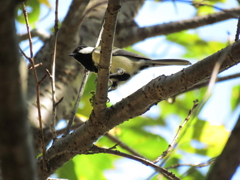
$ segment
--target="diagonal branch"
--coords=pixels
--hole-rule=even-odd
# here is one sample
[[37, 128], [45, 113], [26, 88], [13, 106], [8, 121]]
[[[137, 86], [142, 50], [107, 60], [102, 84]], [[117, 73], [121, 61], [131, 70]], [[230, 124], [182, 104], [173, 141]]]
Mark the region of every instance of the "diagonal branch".
[[[46, 31], [43, 29], [35, 29], [31, 30], [31, 37], [34, 38], [32, 37], [37, 37], [42, 41], [44, 41], [50, 38], [50, 34]], [[28, 33], [24, 33], [26, 34], [19, 34], [18, 37], [20, 42], [26, 40], [28, 40], [28, 36], [29, 37]]]
[[[67, 33], [69, 38], [72, 39], [71, 36], [75, 37], [78, 33], [80, 31], [78, 31], [82, 22], [86, 9], [87, 6], [90, 0], [73, 0], [66, 16], [63, 22], [62, 23], [62, 28], [61, 26], [62, 33]], [[72, 28], [69, 28], [70, 27]]]
[[115, 155], [128, 158], [129, 159], [131, 159], [140, 162], [145, 165], [152, 167], [157, 171], [163, 174], [167, 179], [172, 180], [180, 180], [179, 178], [169, 171], [164, 168], [161, 167], [148, 160], [141, 157], [136, 156], [121, 152], [117, 150], [113, 150], [112, 148], [106, 149], [107, 148], [102, 148], [95, 146], [93, 146], [93, 147], [90, 151], [93, 149], [93, 152], [94, 154], [99, 153], [106, 153]]
[[118, 30], [120, 32], [116, 37], [116, 42], [118, 42], [115, 46], [121, 47], [125, 47], [131, 45], [135, 43], [143, 40], [147, 38], [156, 36], [165, 35], [185, 30], [196, 28], [215, 23], [229, 19], [233, 18], [237, 18], [240, 14], [240, 7], [236, 7], [238, 8], [226, 9], [223, 11], [214, 13], [209, 15], [199, 16], [190, 19], [179, 21], [167, 23], [140, 28], [137, 25], [128, 27], [122, 26], [123, 27], [119, 26], [124, 30], [130, 32], [121, 34], [121, 30], [122, 29]]
[[[107, 123], [101, 123], [97, 126], [94, 126], [91, 118], [71, 134], [57, 141], [46, 153], [46, 158], [49, 159], [48, 164], [50, 168], [49, 172], [44, 172], [42, 168], [42, 158], [38, 158], [38, 168], [40, 179], [46, 178], [63, 164], [74, 156], [74, 154], [62, 154], [58, 156], [53, 155], [66, 150], [73, 151], [85, 151], [90, 149], [96, 140], [108, 131], [117, 125], [132, 118], [140, 115], [147, 111], [150, 107], [159, 102], [177, 94], [193, 86], [197, 83], [210, 77], [215, 64], [225, 51], [230, 49], [225, 59], [220, 68], [220, 72], [221, 72], [240, 62], [240, 40], [224, 49], [181, 71], [170, 76], [161, 76], [156, 78], [146, 85], [116, 104], [108, 108], [108, 115], [98, 122], [103, 122], [107, 119]], [[51, 160], [49, 158], [54, 156]]]

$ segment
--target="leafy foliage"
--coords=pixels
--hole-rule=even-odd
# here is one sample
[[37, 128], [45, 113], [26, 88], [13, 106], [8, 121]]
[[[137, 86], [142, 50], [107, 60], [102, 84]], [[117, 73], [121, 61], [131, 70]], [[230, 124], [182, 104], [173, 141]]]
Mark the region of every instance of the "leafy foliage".
[[240, 85], [236, 85], [238, 86], [233, 87], [232, 91], [231, 102], [231, 106], [232, 110], [234, 110], [238, 107], [236, 106], [239, 106], [240, 102]]
[[[28, 12], [28, 20], [30, 25], [34, 25], [34, 23], [35, 23], [39, 20], [40, 14], [40, 8], [41, 4], [43, 4], [47, 6], [47, 7], [51, 9], [51, 6], [49, 2], [47, 1], [49, 0], [28, 0], [25, 5]], [[20, 23], [25, 24], [25, 21], [22, 9], [22, 6], [20, 5], [17, 11], [16, 20]]]
[[[180, 121], [183, 122], [192, 106], [192, 102], [197, 99], [202, 100], [205, 94], [206, 88], [203, 88], [182, 94], [176, 97], [175, 102], [171, 104], [166, 101], [161, 102], [157, 105], [161, 113], [156, 115], [158, 118], [152, 118], [146, 115], [140, 116], [132, 119], [116, 127], [109, 133], [114, 136], [148, 159], [153, 160], [157, 158], [161, 153], [165, 151], [173, 138], [176, 133], [177, 128], [170, 132], [171, 136], [167, 137], [160, 133], [161, 128], [165, 128], [169, 131], [172, 130], [168, 122], [173, 119], [175, 124], [180, 125]], [[229, 134], [225, 127], [221, 125], [214, 125], [194, 115], [189, 121], [182, 131], [176, 147], [164, 160], [163, 166], [167, 168], [177, 164], [181, 164], [182, 161], [188, 161], [187, 154], [192, 154], [204, 156], [211, 158], [219, 155], [224, 146]], [[120, 157], [104, 154], [97, 154], [95, 155], [79, 155], [68, 162], [56, 172], [59, 178], [67, 178], [72, 180], [85, 179], [105, 179], [103, 172], [114, 167], [114, 162]], [[183, 57], [188, 58], [201, 59], [225, 47], [227, 44], [219, 41], [207, 41], [202, 39], [197, 33], [188, 31], [183, 31], [178, 33], [174, 33], [166, 36], [167, 40], [178, 44], [184, 48], [186, 52]], [[89, 101], [91, 97], [90, 92], [95, 90], [95, 83], [96, 76], [91, 74], [88, 80], [79, 108], [77, 112], [77, 116], [85, 117], [89, 117], [92, 107]], [[27, 0], [27, 6], [30, 11], [28, 15], [30, 24], [33, 25], [39, 20], [40, 12], [40, 5], [44, 4], [50, 8], [52, 8], [47, 0]], [[204, 175], [195, 167], [188, 166], [184, 180], [204, 179]], [[232, 89], [231, 104], [232, 112], [240, 105], [240, 87], [239, 85]], [[214, 7], [206, 6], [200, 6], [194, 5], [197, 9], [196, 15], [208, 14], [215, 11]], [[106, 137], [102, 137], [95, 143], [101, 147], [111, 147], [116, 144]], [[21, 23], [25, 23], [20, 7], [17, 14], [17, 21]], [[170, 170], [178, 176], [181, 175], [178, 168], [174, 168]], [[219, 2], [226, 2], [224, 0], [207, 1], [213, 5]], [[128, 153], [127, 150], [117, 146], [117, 150]], [[125, 49], [134, 52], [131, 46]], [[158, 174], [151, 179], [158, 179], [160, 175]], [[203, 2], [197, 0], [193, 2]]]
[[103, 172], [108, 169], [113, 168], [112, 164], [116, 158], [115, 156], [110, 156], [106, 154], [96, 154], [94, 155], [80, 155], [76, 156], [71, 160], [67, 162], [67, 163], [56, 172], [58, 176], [62, 178], [66, 178], [72, 180], [77, 180], [82, 179], [80, 180], [89, 179], [105, 179], [104, 176]]
[[199, 59], [199, 60], [214, 53], [223, 48], [226, 46], [226, 43], [224, 43], [217, 41], [206, 41], [204, 40], [195, 33], [190, 33], [186, 31], [181, 31], [183, 32], [175, 33], [166, 36], [167, 41], [171, 41], [178, 44], [182, 46], [186, 49], [186, 53], [182, 56], [185, 58], [190, 58]]
[[211, 14], [217, 10], [218, 10], [220, 9], [216, 7], [218, 6], [214, 6], [218, 3], [223, 3], [227, 0], [216, 0], [206, 1], [198, 0], [194, 0], [193, 3], [194, 7], [196, 7], [196, 11], [197, 9], [196, 15], [204, 15]]

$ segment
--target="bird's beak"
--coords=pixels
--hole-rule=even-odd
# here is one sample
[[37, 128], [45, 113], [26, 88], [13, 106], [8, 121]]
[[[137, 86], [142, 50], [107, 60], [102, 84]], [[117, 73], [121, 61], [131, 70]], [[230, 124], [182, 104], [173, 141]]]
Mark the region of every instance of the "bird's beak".
[[70, 53], [69, 56], [74, 56], [76, 54], [74, 53]]

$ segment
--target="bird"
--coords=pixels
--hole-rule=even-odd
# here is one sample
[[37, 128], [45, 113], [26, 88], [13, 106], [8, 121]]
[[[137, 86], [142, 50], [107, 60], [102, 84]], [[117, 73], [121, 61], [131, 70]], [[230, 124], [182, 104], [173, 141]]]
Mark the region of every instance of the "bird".
[[[126, 82], [141, 71], [149, 67], [165, 66], [172, 65], [188, 65], [192, 64], [189, 61], [181, 59], [158, 59], [154, 60], [138, 54], [125, 50], [113, 46], [112, 51], [112, 60], [110, 68], [110, 73], [109, 77], [111, 84], [109, 91], [115, 90], [120, 85]], [[83, 45], [79, 45], [81, 46], [76, 47], [73, 52], [68, 55], [73, 57], [80, 63], [89, 71], [98, 74], [98, 65], [100, 61], [101, 46], [95, 47], [97, 48]]]

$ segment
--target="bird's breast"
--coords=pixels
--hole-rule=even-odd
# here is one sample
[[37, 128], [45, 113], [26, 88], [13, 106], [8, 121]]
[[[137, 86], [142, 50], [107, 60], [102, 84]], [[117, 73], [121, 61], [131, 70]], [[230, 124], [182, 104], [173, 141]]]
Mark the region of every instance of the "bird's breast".
[[[116, 73], [119, 69], [122, 69], [130, 75], [132, 75], [138, 73], [140, 67], [144, 64], [144, 60], [137, 61], [133, 61], [127, 57], [121, 56], [112, 56], [112, 60], [110, 68], [110, 72], [112, 73]], [[92, 58], [96, 66], [98, 67], [100, 59], [100, 53], [93, 53], [92, 56]]]

